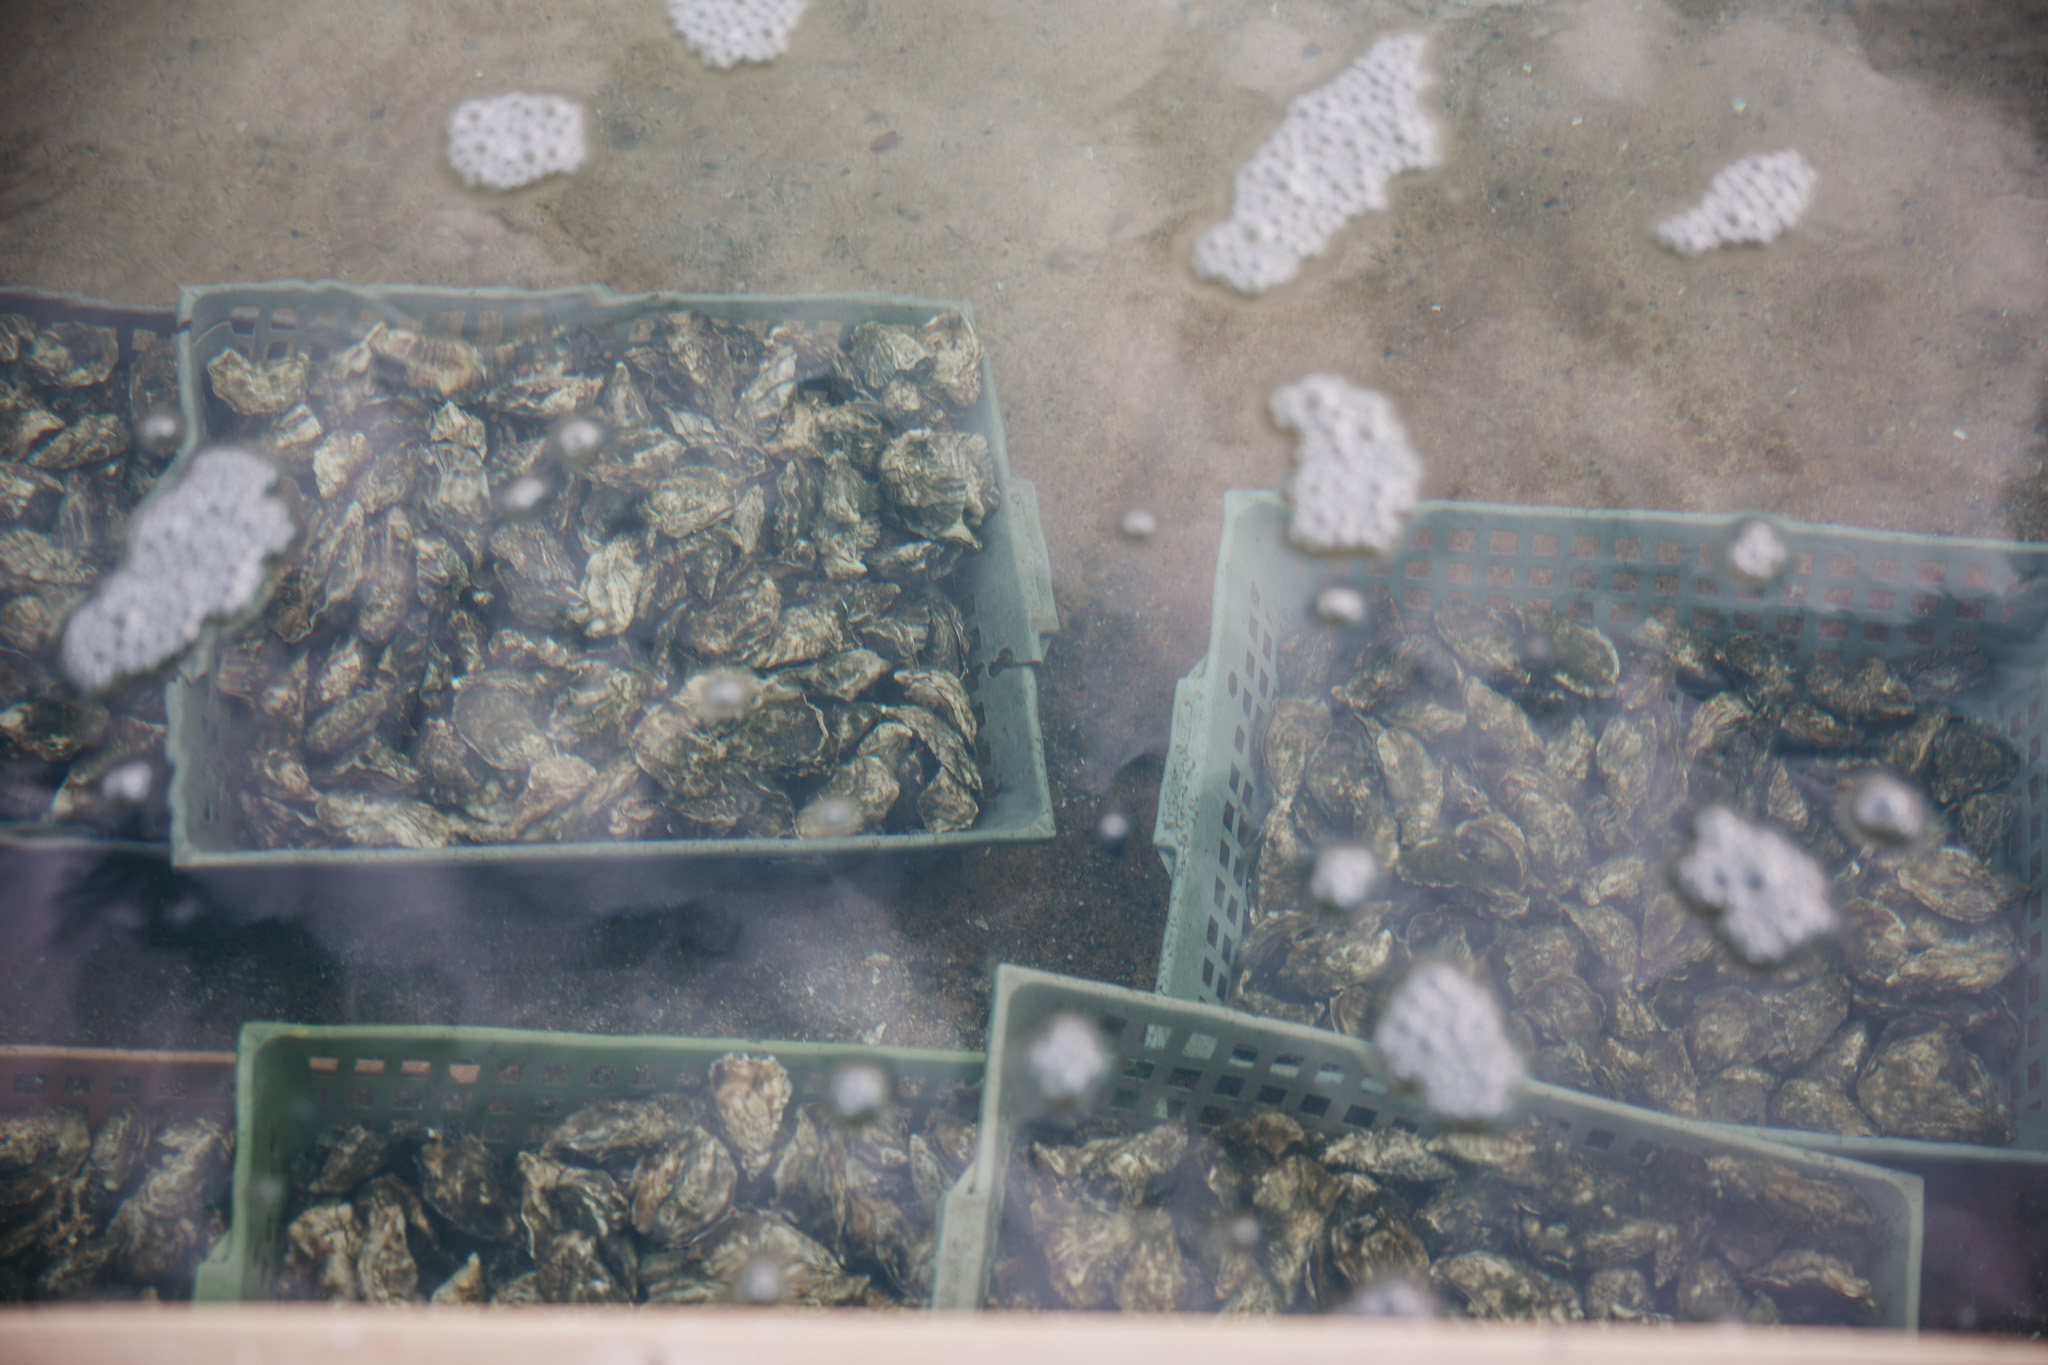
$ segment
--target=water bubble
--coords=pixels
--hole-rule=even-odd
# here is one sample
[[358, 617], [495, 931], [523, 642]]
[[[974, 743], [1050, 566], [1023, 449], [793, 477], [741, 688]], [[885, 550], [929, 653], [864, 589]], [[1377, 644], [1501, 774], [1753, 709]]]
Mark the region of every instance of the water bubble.
[[1105, 846], [1113, 851], [1121, 849], [1132, 833], [1131, 821], [1122, 811], [1111, 809], [1103, 814], [1098, 822], [1097, 831], [1098, 838]]
[[1056, 1109], [1069, 1111], [1081, 1107], [1107, 1070], [1108, 1061], [1103, 1043], [1094, 1025], [1079, 1015], [1064, 1013], [1054, 1017], [1028, 1047], [1025, 1061], [1043, 1097]]
[[1141, 508], [1134, 508], [1125, 513], [1119, 524], [1120, 531], [1126, 538], [1136, 541], [1148, 540], [1159, 530], [1158, 520], [1151, 511]]
[[516, 477], [504, 486], [497, 495], [497, 502], [501, 512], [515, 516], [524, 515], [539, 506], [553, 492], [549, 480], [530, 473]]
[[1810, 855], [1777, 831], [1749, 822], [1724, 806], [1709, 806], [1694, 819], [1695, 843], [1677, 860], [1672, 873], [1679, 888], [1695, 905], [1718, 917], [1720, 933], [1744, 957], [1756, 964], [1776, 962], [1803, 944], [1834, 929], [1838, 921], [1828, 897], [1828, 876]]
[[781, 1302], [785, 1292], [786, 1278], [781, 1267], [766, 1256], [756, 1256], [745, 1263], [735, 1277], [732, 1286], [732, 1296], [735, 1303], [756, 1306], [770, 1306]]
[[1336, 843], [1325, 847], [1318, 852], [1309, 885], [1310, 894], [1320, 903], [1335, 910], [1348, 913], [1363, 903], [1377, 881], [1380, 869], [1377, 859], [1370, 849], [1360, 844]]
[[1847, 834], [1858, 840], [1896, 846], [1914, 843], [1926, 835], [1928, 822], [1927, 808], [1923, 797], [1912, 785], [1889, 773], [1873, 772], [1864, 775], [1849, 786], [1841, 808], [1841, 822]]
[[1780, 575], [1790, 563], [1791, 552], [1775, 529], [1764, 519], [1750, 518], [1738, 523], [1723, 550], [1722, 559], [1727, 573], [1740, 584], [1751, 587], [1765, 586]]
[[1338, 1311], [1353, 1315], [1412, 1318], [1432, 1318], [1439, 1315], [1439, 1307], [1433, 1295], [1406, 1277], [1394, 1276], [1375, 1281], [1343, 1304]]
[[146, 414], [135, 423], [134, 434], [136, 443], [151, 455], [161, 456], [173, 454], [183, 439], [184, 425], [180, 414], [170, 410], [160, 410]]
[[546, 444], [546, 451], [569, 468], [582, 468], [588, 465], [610, 437], [603, 424], [586, 416], [578, 415], [563, 419], [550, 431]]
[[1428, 1106], [1442, 1116], [1458, 1121], [1481, 1122], [1497, 1117], [1509, 1106], [1523, 1079], [1523, 1062], [1506, 1035], [1500, 1008], [1490, 992], [1444, 961], [1427, 961], [1414, 968], [1391, 999], [1373, 1037], [1394, 1076], [1417, 1086]]
[[677, 698], [677, 703], [703, 723], [712, 724], [735, 720], [745, 714], [759, 691], [761, 681], [748, 670], [734, 668], [714, 668], [694, 675], [686, 681]]
[[851, 836], [860, 832], [863, 822], [860, 808], [852, 800], [839, 796], [828, 796], [812, 802], [800, 814], [797, 822], [799, 834], [806, 838], [834, 838]]
[[1344, 584], [1330, 584], [1321, 589], [1316, 596], [1314, 607], [1317, 617], [1325, 623], [1334, 626], [1354, 626], [1363, 622], [1367, 614], [1368, 604], [1364, 594], [1355, 588]]
[[888, 1105], [893, 1090], [889, 1074], [881, 1067], [871, 1062], [851, 1061], [840, 1064], [831, 1074], [828, 1086], [828, 1099], [833, 1117], [844, 1126], [858, 1127], [871, 1123], [880, 1117]]
[[110, 801], [120, 804], [139, 805], [147, 799], [154, 784], [154, 774], [150, 764], [145, 760], [138, 759], [116, 766], [103, 775], [100, 786], [102, 794]]
[[1228, 1237], [1237, 1246], [1248, 1251], [1258, 1248], [1265, 1240], [1264, 1228], [1256, 1216], [1245, 1212], [1230, 1220], [1226, 1229]]

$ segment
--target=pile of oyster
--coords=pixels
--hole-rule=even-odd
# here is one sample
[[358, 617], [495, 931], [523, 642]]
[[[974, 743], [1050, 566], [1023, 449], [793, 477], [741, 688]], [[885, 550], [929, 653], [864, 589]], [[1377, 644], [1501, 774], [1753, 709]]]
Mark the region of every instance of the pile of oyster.
[[189, 1297], [192, 1273], [224, 1230], [235, 1135], [218, 1122], [205, 1117], [157, 1120], [126, 1106], [115, 1106], [94, 1132], [77, 1108], [50, 1108], [0, 1115], [0, 1301], [85, 1298]]
[[224, 646], [211, 681], [236, 713], [228, 782], [247, 846], [289, 848], [852, 834], [966, 829], [979, 817], [978, 715], [965, 686], [970, 632], [950, 578], [1000, 498], [987, 441], [953, 424], [980, 397], [981, 346], [960, 314], [942, 314], [921, 327], [737, 324], [683, 312], [488, 348], [378, 326], [319, 363], [303, 355], [253, 362], [230, 349], [208, 364], [214, 433], [272, 455], [299, 493], [302, 542], [260, 618]]
[[379, 1132], [359, 1125], [328, 1131], [291, 1168], [292, 1203], [280, 1297], [449, 1303], [782, 1303], [805, 1306], [914, 1306], [930, 1299], [937, 1200], [970, 1160], [976, 1135], [971, 1106], [956, 1088], [921, 1096], [922, 1122], [901, 1102], [838, 1118], [824, 1105], [791, 1102], [791, 1077], [774, 1058], [729, 1054], [710, 1065], [705, 1085], [659, 1099], [613, 1098], [572, 1113], [531, 1149], [507, 1155], [470, 1134], [441, 1129]]
[[[163, 839], [169, 831], [160, 782], [165, 717], [162, 681], [134, 683], [104, 697], [82, 695], [59, 671], [59, 645], [64, 619], [122, 559], [128, 519], [174, 454], [175, 438], [139, 444], [131, 434], [149, 418], [164, 420], [177, 411], [175, 361], [171, 338], [136, 334], [136, 353], [123, 356], [115, 329], [62, 320], [40, 325], [20, 314], [0, 313], [0, 820], [87, 825], [123, 837]], [[137, 780], [102, 786], [109, 772], [138, 762]]]
[[1868, 1323], [1881, 1311], [1868, 1276], [1882, 1230], [1851, 1184], [1763, 1157], [1730, 1153], [1704, 1157], [1665, 1147], [1640, 1163], [1605, 1160], [1561, 1143], [1535, 1118], [1505, 1133], [1450, 1132], [1427, 1138], [1396, 1126], [1326, 1139], [1279, 1113], [1264, 1110], [1199, 1133], [1177, 1119], [1140, 1132], [1089, 1130], [1025, 1144], [1010, 1169], [988, 1307], [1226, 1312], [1373, 1311], [1372, 1295], [1396, 1312], [1404, 1302], [1487, 1319]]
[[[1989, 686], [1990, 669], [1981, 655], [1927, 654], [1897, 669], [1879, 659], [1798, 666], [1773, 640], [1738, 633], [1717, 645], [1658, 619], [1619, 641], [1553, 612], [1451, 606], [1432, 619], [1405, 617], [1383, 602], [1371, 630], [1303, 633], [1283, 652], [1282, 691], [1259, 747], [1271, 803], [1258, 841], [1253, 924], [1240, 954], [1235, 1003], [1248, 1010], [1369, 1037], [1388, 991], [1419, 957], [1447, 958], [1497, 989], [1518, 1044], [1541, 1079], [1688, 1117], [1853, 1134], [2005, 1144], [2015, 1131], [1997, 1076], [2013, 1062], [2020, 1031], [2001, 987], [2021, 963], [2011, 909], [2024, 888], [1991, 870], [2016, 814], [2017, 755], [2000, 731], [1952, 706]], [[1838, 933], [1766, 970], [1747, 966], [1673, 889], [1668, 870], [1687, 842], [1690, 814], [1717, 805], [1786, 834], [1819, 861], [1841, 921]], [[1315, 850], [1345, 840], [1370, 846], [1387, 873], [1355, 916], [1332, 915], [1308, 893]], [[1841, 815], [1848, 795], [1882, 771], [1923, 793], [1927, 828], [1922, 838], [1893, 845]]]

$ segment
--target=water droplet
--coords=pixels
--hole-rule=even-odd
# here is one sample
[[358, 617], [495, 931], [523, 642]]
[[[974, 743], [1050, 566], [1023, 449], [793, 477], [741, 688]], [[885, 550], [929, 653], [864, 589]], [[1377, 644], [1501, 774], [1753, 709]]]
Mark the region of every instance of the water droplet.
[[800, 813], [798, 820], [798, 831], [805, 838], [833, 838], [848, 837], [859, 833], [863, 822], [859, 807], [852, 800], [839, 796], [828, 796], [813, 802]]
[[1379, 876], [1379, 863], [1371, 850], [1360, 844], [1339, 843], [1327, 846], [1318, 852], [1309, 887], [1311, 894], [1319, 903], [1333, 910], [1348, 913], [1357, 909], [1370, 893]]
[[168, 455], [175, 452], [183, 438], [184, 426], [181, 416], [176, 411], [162, 410], [149, 413], [136, 422], [134, 432], [136, 443], [149, 453], [158, 456]]
[[1107, 1069], [1105, 1046], [1094, 1026], [1079, 1015], [1066, 1013], [1055, 1016], [1028, 1046], [1025, 1062], [1042, 1096], [1055, 1110], [1070, 1111], [1082, 1107]]
[[1737, 524], [1724, 548], [1721, 560], [1729, 576], [1744, 586], [1763, 587], [1778, 577], [1790, 563], [1791, 552], [1777, 532], [1769, 523], [1759, 518], [1749, 518]]
[[1889, 773], [1873, 772], [1862, 776], [1849, 787], [1842, 806], [1842, 822], [1849, 836], [1860, 840], [1895, 846], [1915, 843], [1927, 833], [1928, 816], [1925, 800], [1912, 785]]
[[1492, 994], [1447, 962], [1429, 960], [1414, 967], [1388, 1004], [1373, 1037], [1394, 1077], [1418, 1086], [1425, 1104], [1446, 1118], [1465, 1122], [1483, 1122], [1497, 1117], [1511, 1104], [1523, 1078], [1523, 1061], [1506, 1035], [1500, 1009]]
[[785, 1290], [785, 1277], [781, 1267], [766, 1257], [758, 1256], [749, 1260], [736, 1275], [732, 1287], [733, 1300], [740, 1304], [758, 1306], [774, 1305], [782, 1300]]
[[1098, 837], [1104, 845], [1113, 850], [1120, 850], [1132, 832], [1132, 826], [1128, 817], [1121, 811], [1112, 809], [1102, 814], [1097, 827]]
[[713, 724], [734, 720], [745, 714], [759, 690], [760, 682], [750, 671], [734, 668], [714, 668], [693, 676], [684, 684], [677, 701], [704, 723]]
[[515, 477], [498, 492], [497, 501], [501, 512], [513, 516], [521, 516], [531, 512], [547, 498], [552, 490], [550, 482], [541, 476], [530, 473]]
[[1264, 1228], [1253, 1214], [1245, 1213], [1230, 1220], [1227, 1229], [1228, 1235], [1233, 1243], [1246, 1250], [1256, 1249], [1265, 1239]]
[[1330, 584], [1319, 591], [1314, 604], [1315, 614], [1326, 624], [1345, 627], [1358, 625], [1365, 620], [1368, 608], [1367, 598], [1358, 589], [1344, 584]]
[[1126, 538], [1136, 541], [1147, 540], [1158, 531], [1158, 521], [1154, 514], [1142, 508], [1135, 508], [1126, 512], [1120, 522], [1119, 529]]
[[1439, 1310], [1435, 1298], [1426, 1290], [1405, 1277], [1396, 1276], [1378, 1280], [1361, 1291], [1341, 1306], [1340, 1312], [1356, 1315], [1413, 1318], [1432, 1318], [1438, 1316]]
[[571, 468], [585, 468], [609, 439], [609, 434], [603, 424], [586, 416], [578, 415], [563, 419], [550, 431], [546, 448], [549, 454]]
[[108, 800], [121, 804], [138, 805], [146, 801], [154, 784], [154, 774], [150, 764], [145, 760], [134, 760], [109, 770], [101, 779], [101, 791]]
[[829, 1080], [828, 1097], [833, 1116], [842, 1126], [857, 1127], [871, 1123], [881, 1116], [889, 1103], [892, 1087], [889, 1075], [883, 1068], [870, 1062], [847, 1061], [834, 1068]]

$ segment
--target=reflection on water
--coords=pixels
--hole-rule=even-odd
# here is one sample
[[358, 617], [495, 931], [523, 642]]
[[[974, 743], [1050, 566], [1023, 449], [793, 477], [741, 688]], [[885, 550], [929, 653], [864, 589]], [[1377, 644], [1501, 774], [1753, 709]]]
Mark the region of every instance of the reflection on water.
[[[2039, 324], [2048, 303], [2042, 56], [2027, 8], [1613, 0], [1125, 5], [757, 4], [753, 28], [702, 2], [326, 10], [235, 0], [217, 12], [11, 10], [0, 226], [4, 282], [137, 306], [0, 297], [0, 820], [27, 827], [0, 855], [11, 953], [0, 959], [0, 1034], [18, 1045], [230, 1048], [243, 1021], [507, 1025], [575, 1032], [980, 1046], [998, 961], [1149, 988], [1164, 950], [1169, 877], [1147, 851], [1182, 678], [1207, 641], [1222, 490], [1280, 486], [1315, 414], [1272, 406], [1308, 378], [1373, 417], [1321, 426], [1352, 458], [1292, 481], [1298, 527], [1394, 547], [1416, 498], [1737, 514], [1716, 562], [1766, 596], [1809, 570], [1781, 530], [1798, 519], [1959, 536], [2045, 537]], [[1421, 618], [1359, 591], [1339, 559], [1311, 572], [1317, 627], [1289, 644], [1282, 702], [1247, 737], [1256, 922], [1222, 985], [1241, 1009], [1370, 1038], [1416, 963], [1447, 964], [1502, 1006], [1507, 1040], [1542, 1080], [1689, 1119], [2026, 1149], [2039, 1020], [2038, 782], [2024, 649], [1873, 661], [1795, 654], [1756, 629], [1713, 640], [1478, 608]], [[1828, 1183], [1708, 1156], [1626, 1174], [1531, 1131], [1291, 1133], [1253, 1098], [1216, 1121], [1114, 1114], [1114, 1047], [1076, 1014], [1069, 1039], [1026, 1038], [1066, 1119], [1009, 1152], [993, 1300], [1010, 1304], [1890, 1322], [1902, 1302], [1870, 1257], [1889, 1246]], [[936, 1189], [967, 1169], [972, 1141], [899, 1122], [858, 1068], [742, 1135], [709, 1099], [640, 1146], [491, 1148], [512, 1234], [482, 1238], [421, 1182], [462, 1137], [376, 1129], [374, 1167], [292, 1207], [302, 1288], [392, 1298], [540, 1297], [917, 1301], [936, 1247]], [[1044, 777], [1051, 817], [1002, 826], [1022, 842], [809, 860], [173, 870], [164, 674], [94, 693], [63, 676], [58, 647], [128, 553], [131, 635], [196, 628], [133, 542], [165, 466], [204, 434], [279, 460], [299, 539], [259, 615], [192, 660], [178, 694], [239, 708], [240, 732], [203, 744], [235, 849], [971, 832]], [[7, 1101], [0, 1293], [179, 1293], [223, 1214], [220, 1134], [151, 1111], [72, 1122], [54, 1069]], [[919, 296], [970, 302], [974, 320], [900, 316], [880, 331], [757, 324], [486, 338], [368, 318], [304, 357], [233, 328], [177, 382], [179, 285], [297, 278], [364, 284]], [[1926, 1323], [2038, 1328], [2048, 1274], [2022, 1220], [2048, 1193], [2024, 1168], [1891, 1155], [1929, 1174]], [[1860, 583], [1855, 610], [1972, 599], [1993, 618], [2019, 589], [1927, 579]], [[1046, 544], [1002, 547], [1018, 589], [995, 598], [951, 572], [1031, 515]], [[1668, 876], [1689, 842], [1733, 851], [1719, 878]], [[641, 1202], [696, 1228], [667, 1242], [639, 1225]], [[991, 717], [998, 686], [1039, 709]]]

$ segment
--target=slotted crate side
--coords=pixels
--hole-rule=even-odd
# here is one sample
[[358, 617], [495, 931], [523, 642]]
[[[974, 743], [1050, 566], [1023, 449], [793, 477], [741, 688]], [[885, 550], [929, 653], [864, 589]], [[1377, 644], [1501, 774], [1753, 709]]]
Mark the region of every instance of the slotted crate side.
[[[727, 839], [467, 846], [444, 849], [251, 850], [237, 847], [232, 830], [234, 778], [213, 761], [232, 722], [228, 704], [206, 682], [217, 634], [192, 653], [170, 687], [173, 861], [190, 867], [341, 866], [757, 855], [773, 857], [907, 851], [1048, 839], [1054, 828], [1033, 669], [1013, 666], [1040, 663], [1058, 620], [1034, 486], [1011, 470], [989, 358], [984, 353], [981, 397], [958, 425], [987, 439], [1004, 494], [1003, 507], [983, 524], [983, 553], [963, 558], [962, 584], [972, 644], [967, 684], [990, 752], [982, 817], [968, 830], [937, 834], [918, 832], [815, 840]], [[973, 322], [970, 303], [887, 295], [711, 296], [662, 293], [619, 295], [597, 286], [537, 292], [502, 289], [456, 290], [287, 281], [268, 284], [189, 287], [180, 293], [179, 396], [193, 449], [204, 437], [207, 406], [205, 365], [227, 348], [261, 359], [302, 352], [321, 358], [350, 345], [375, 323], [416, 326], [434, 335], [490, 344], [540, 336], [561, 325], [623, 324], [685, 307], [727, 320], [920, 324], [941, 311], [957, 310]]]
[[[1021, 1073], [1030, 1041], [1061, 1013], [1088, 1018], [1106, 1041], [1111, 1078], [1101, 1108], [1136, 1125], [1180, 1117], [1203, 1129], [1256, 1109], [1285, 1113], [1309, 1129], [1331, 1136], [1398, 1125], [1427, 1134], [1436, 1128], [1426, 1109], [1388, 1087], [1375, 1048], [1362, 1040], [1201, 1004], [1005, 965], [998, 969], [988, 1042], [989, 1067], [975, 1164], [948, 1193], [942, 1210], [934, 1308], [967, 1309], [982, 1305], [1002, 1218], [1003, 1176], [1027, 1115]], [[1745, 1132], [1690, 1121], [1532, 1082], [1525, 1089], [1519, 1108], [1550, 1123], [1561, 1138], [1601, 1161], [1641, 1164], [1660, 1148], [1769, 1157], [1811, 1174], [1841, 1177], [1861, 1194], [1879, 1227], [1882, 1248], [1871, 1280], [1882, 1305], [1881, 1326], [1917, 1327], [1925, 1207], [1921, 1178], [1820, 1153], [1789, 1148]]]
[[228, 1121], [233, 1112], [235, 1053], [227, 1052], [146, 1051], [68, 1047], [0, 1046], [0, 1112], [18, 1112], [54, 1107], [78, 1108], [95, 1131], [115, 1106], [187, 1117], [209, 1114]]
[[399, 1124], [442, 1125], [473, 1134], [503, 1153], [538, 1144], [557, 1123], [587, 1103], [614, 1096], [655, 1097], [702, 1078], [711, 1061], [730, 1052], [775, 1056], [791, 1074], [793, 1104], [819, 1099], [834, 1068], [851, 1060], [878, 1063], [896, 1080], [898, 1097], [918, 1119], [952, 1084], [973, 1085], [982, 1079], [983, 1055], [861, 1045], [640, 1036], [611, 1037], [475, 1027], [314, 1026], [250, 1023], [242, 1029], [235, 1084], [237, 1140], [231, 1230], [199, 1272], [194, 1298], [219, 1301], [268, 1299], [282, 1262], [289, 1163], [327, 1127], [356, 1123], [382, 1129]]
[[[2024, 1148], [2048, 1149], [2042, 1033], [2042, 837], [2043, 651], [2048, 645], [2048, 549], [1771, 520], [1794, 554], [1794, 564], [1768, 594], [1735, 590], [1716, 569], [1718, 550], [1737, 518], [1629, 511], [1605, 512], [1438, 502], [1423, 503], [1400, 550], [1384, 560], [1305, 556], [1287, 541], [1287, 503], [1273, 492], [1227, 493], [1207, 655], [1179, 686], [1154, 838], [1173, 880], [1157, 984], [1160, 992], [1191, 1001], [1228, 1003], [1235, 954], [1249, 926], [1247, 891], [1256, 836], [1267, 810], [1255, 748], [1279, 690], [1275, 667], [1280, 640], [1314, 625], [1312, 599], [1325, 583], [1387, 590], [1410, 613], [1481, 599], [1500, 606], [1549, 605], [1605, 630], [1625, 631], [1653, 614], [1681, 622], [1716, 640], [1760, 630], [1810, 660], [1901, 659], [1931, 649], [1980, 647], [2011, 679], [1982, 714], [2011, 734], [2027, 766], [2021, 785], [2022, 816], [2005, 869], [2030, 883], [2018, 923], [2027, 965], [2013, 984], [2025, 1051], [2003, 1082], [2012, 1098]], [[1800, 1144], [1875, 1155], [1886, 1150], [1827, 1135], [1799, 1135]]]
[[[0, 312], [23, 315], [39, 323], [72, 321], [114, 330], [119, 350], [116, 367], [128, 363], [142, 350], [159, 344], [172, 346], [177, 323], [176, 311], [120, 305], [84, 296], [29, 288], [0, 288]], [[161, 851], [163, 842], [106, 837], [91, 826], [42, 820], [0, 820], [0, 843], [25, 845], [42, 848], [85, 848], [91, 850]]]

